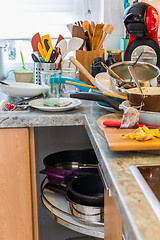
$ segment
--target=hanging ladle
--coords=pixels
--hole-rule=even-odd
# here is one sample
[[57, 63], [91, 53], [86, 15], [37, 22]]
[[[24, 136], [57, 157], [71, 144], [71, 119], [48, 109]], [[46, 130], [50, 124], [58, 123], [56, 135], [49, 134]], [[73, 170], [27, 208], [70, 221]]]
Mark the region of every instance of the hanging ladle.
[[143, 96], [143, 91], [142, 90], [139, 82], [134, 70], [132, 66], [128, 66], [128, 69], [132, 77], [140, 91]]

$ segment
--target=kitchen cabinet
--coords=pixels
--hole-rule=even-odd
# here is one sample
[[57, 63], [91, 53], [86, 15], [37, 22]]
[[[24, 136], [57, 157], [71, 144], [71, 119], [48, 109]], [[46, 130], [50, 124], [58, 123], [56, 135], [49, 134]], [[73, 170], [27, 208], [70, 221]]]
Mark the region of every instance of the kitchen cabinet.
[[33, 128], [5, 128], [0, 130], [0, 188], [1, 192], [0, 205], [0, 238], [4, 240], [38, 240], [38, 230], [36, 190], [35, 158], [34, 149], [34, 132]]
[[105, 225], [104, 232], [104, 240], [122, 240], [122, 224], [120, 215], [114, 201], [113, 197], [108, 196], [108, 195], [105, 190], [104, 195], [104, 227]]

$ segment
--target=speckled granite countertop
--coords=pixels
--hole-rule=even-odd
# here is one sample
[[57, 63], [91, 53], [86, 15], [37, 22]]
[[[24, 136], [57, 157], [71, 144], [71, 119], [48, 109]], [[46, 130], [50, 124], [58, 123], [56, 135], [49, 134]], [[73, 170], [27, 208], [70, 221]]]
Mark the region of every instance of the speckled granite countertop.
[[160, 156], [137, 152], [112, 152], [108, 149], [106, 140], [98, 133], [96, 126], [96, 120], [103, 115], [110, 113], [105, 110], [97, 106], [95, 102], [83, 101], [83, 104], [78, 108], [70, 111], [62, 112], [45, 112], [37, 110], [33, 110], [25, 113], [0, 113], [0, 128], [21, 127], [30, 127], [53, 126], [69, 126], [84, 125], [92, 144], [102, 168], [106, 179], [120, 213], [125, 230], [125, 234], [129, 240], [160, 240], [160, 223], [149, 204], [132, 174], [130, 171], [128, 166], [132, 164], [145, 164], [147, 165], [160, 163]]

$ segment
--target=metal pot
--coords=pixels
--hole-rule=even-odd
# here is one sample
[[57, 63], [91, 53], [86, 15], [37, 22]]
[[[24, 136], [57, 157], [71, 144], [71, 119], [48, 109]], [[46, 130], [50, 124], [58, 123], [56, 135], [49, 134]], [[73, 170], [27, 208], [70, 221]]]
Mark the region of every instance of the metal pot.
[[5, 80], [8, 76], [8, 65], [7, 63], [8, 59], [7, 61], [8, 55], [7, 46], [5, 45], [0, 45], [0, 80]]
[[[160, 69], [156, 66], [152, 64], [145, 62], [139, 62], [134, 66], [134, 70], [136, 74], [141, 86], [144, 87], [151, 87], [149, 86], [156, 87], [157, 85], [157, 77], [158, 77], [160, 73]], [[132, 61], [126, 61], [122, 62], [119, 62], [112, 65], [110, 67], [119, 77], [123, 79], [126, 83], [130, 81], [131, 76], [128, 70], [128, 66], [132, 65], [135, 63]], [[112, 89], [113, 87], [114, 91], [117, 91], [117, 87], [119, 82], [119, 80], [112, 75], [112, 74], [108, 72], [109, 77], [112, 82]]]
[[73, 201], [68, 197], [67, 198], [67, 199], [71, 213], [75, 216], [79, 218], [81, 218], [91, 222], [103, 222], [104, 218], [104, 207], [99, 207], [89, 206], [78, 204]]
[[104, 218], [104, 188], [100, 178], [99, 174], [87, 174], [85, 175], [73, 180], [70, 184], [67, 185], [67, 198], [71, 212], [73, 215], [84, 219], [89, 221], [98, 222], [103, 220]]

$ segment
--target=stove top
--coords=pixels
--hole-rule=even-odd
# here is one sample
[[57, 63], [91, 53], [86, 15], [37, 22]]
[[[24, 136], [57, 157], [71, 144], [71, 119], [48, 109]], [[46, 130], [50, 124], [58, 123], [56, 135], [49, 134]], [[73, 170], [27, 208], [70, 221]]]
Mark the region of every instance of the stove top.
[[160, 202], [160, 165], [158, 166], [139, 166], [138, 168], [140, 172], [149, 186], [152, 190], [155, 195]]
[[129, 167], [132, 173], [140, 187], [144, 194], [154, 211], [160, 222], [160, 165], [147, 165], [149, 166], [143, 165], [131, 165]]

